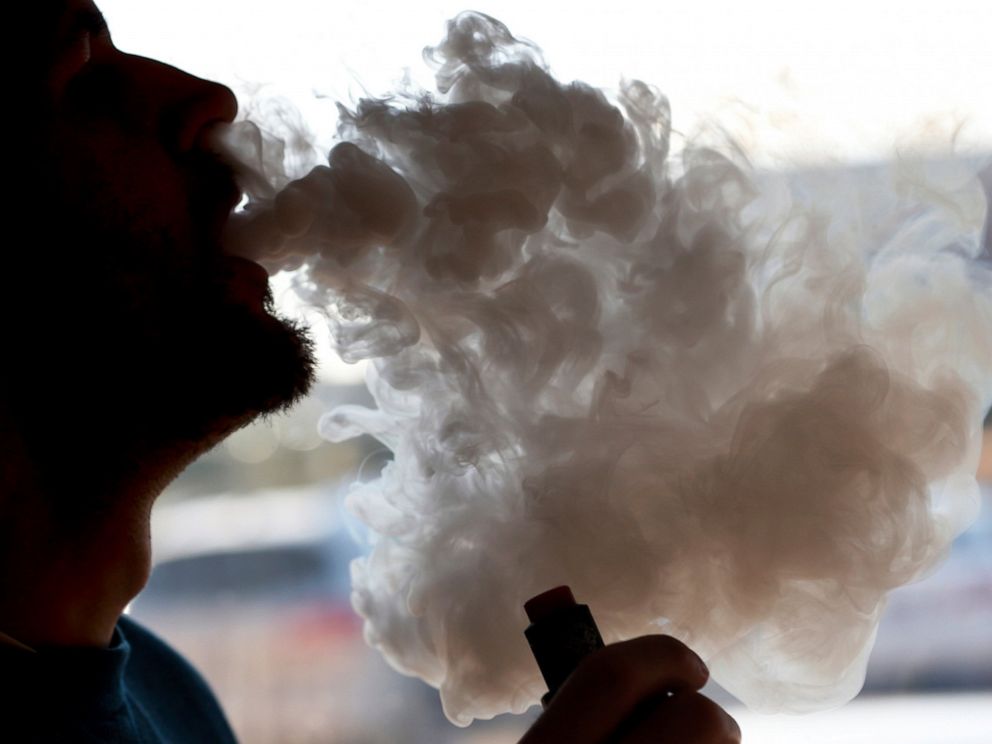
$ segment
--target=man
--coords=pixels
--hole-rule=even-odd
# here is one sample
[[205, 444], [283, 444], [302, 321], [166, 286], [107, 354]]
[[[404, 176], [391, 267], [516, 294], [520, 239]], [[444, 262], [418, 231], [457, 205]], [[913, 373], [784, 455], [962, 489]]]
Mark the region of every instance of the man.
[[[234, 118], [237, 105], [229, 89], [115, 48], [101, 16], [90, 0], [20, 0], [8, 31], [26, 42], [16, 62], [15, 113], [24, 125], [9, 144], [17, 193], [8, 209], [5, 291], [0, 304], [4, 358], [0, 402], [0, 741], [226, 743], [234, 738], [206, 684], [174, 651], [121, 613], [146, 582], [150, 566], [149, 515], [156, 496], [193, 460], [242, 425], [296, 402], [311, 385], [314, 364], [309, 341], [299, 328], [273, 314], [266, 275], [257, 265], [221, 254], [220, 231], [239, 194], [228, 172], [209, 154], [204, 142], [211, 127]], [[699, 658], [676, 640], [657, 635], [615, 645], [590, 657], [558, 693], [553, 704], [525, 737], [527, 744], [550, 742], [738, 742], [734, 721], [698, 692], [708, 673]]]

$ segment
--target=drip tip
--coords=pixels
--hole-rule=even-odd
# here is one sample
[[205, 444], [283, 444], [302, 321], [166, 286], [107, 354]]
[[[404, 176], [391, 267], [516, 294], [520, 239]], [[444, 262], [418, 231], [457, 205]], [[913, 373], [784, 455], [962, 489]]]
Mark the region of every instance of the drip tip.
[[524, 609], [529, 620], [533, 623], [539, 622], [559, 611], [577, 605], [576, 601], [570, 587], [563, 585], [549, 590], [533, 597], [524, 604]]

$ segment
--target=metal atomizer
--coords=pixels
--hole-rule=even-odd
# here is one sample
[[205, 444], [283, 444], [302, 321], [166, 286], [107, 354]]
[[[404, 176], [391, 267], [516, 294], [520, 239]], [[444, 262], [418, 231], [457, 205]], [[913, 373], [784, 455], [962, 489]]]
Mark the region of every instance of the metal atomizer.
[[577, 603], [568, 586], [559, 586], [536, 596], [526, 602], [523, 607], [531, 623], [525, 630], [526, 637], [549, 690], [540, 700], [545, 708], [567, 678], [587, 655], [604, 646], [603, 640], [587, 605]]

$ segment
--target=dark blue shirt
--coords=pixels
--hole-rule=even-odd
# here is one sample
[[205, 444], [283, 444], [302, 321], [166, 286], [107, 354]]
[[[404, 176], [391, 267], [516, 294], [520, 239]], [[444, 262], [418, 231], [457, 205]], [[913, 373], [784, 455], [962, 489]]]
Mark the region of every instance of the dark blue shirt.
[[49, 648], [33, 653], [0, 645], [0, 740], [12, 744], [124, 744], [230, 744], [236, 740], [217, 702], [202, 677], [185, 660], [152, 633], [126, 617], [121, 617], [108, 648]]

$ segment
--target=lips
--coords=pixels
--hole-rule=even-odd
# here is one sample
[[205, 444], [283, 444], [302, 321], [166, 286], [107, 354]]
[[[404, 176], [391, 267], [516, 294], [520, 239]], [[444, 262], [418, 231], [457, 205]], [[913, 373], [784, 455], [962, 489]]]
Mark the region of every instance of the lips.
[[223, 284], [225, 293], [230, 299], [238, 303], [264, 308], [271, 298], [268, 273], [263, 267], [256, 263], [242, 257], [226, 255], [222, 257], [224, 278]]
[[236, 181], [233, 170], [220, 154], [205, 147], [203, 139], [198, 147], [188, 155], [190, 179], [191, 209], [193, 214], [201, 217], [207, 234], [210, 251], [214, 258], [219, 259], [219, 277], [229, 295], [252, 304], [265, 303], [271, 295], [268, 272], [261, 265], [244, 257], [225, 253], [213, 253], [222, 250], [222, 236], [234, 210], [242, 200], [244, 193]]
[[243, 192], [235, 180], [233, 170], [213, 153], [198, 151], [188, 155], [187, 160], [190, 203], [190, 209], [195, 221], [203, 225], [214, 238], [218, 238], [226, 222], [243, 197]]
[[260, 289], [268, 290], [269, 275], [265, 268], [258, 264], [248, 259], [239, 256], [229, 255], [223, 257], [225, 264], [230, 270], [233, 277], [239, 280], [253, 285]]
[[218, 191], [219, 201], [225, 212], [230, 213], [238, 206], [243, 196], [243, 192], [233, 179], [229, 179], [225, 178], [223, 183], [219, 185]]

